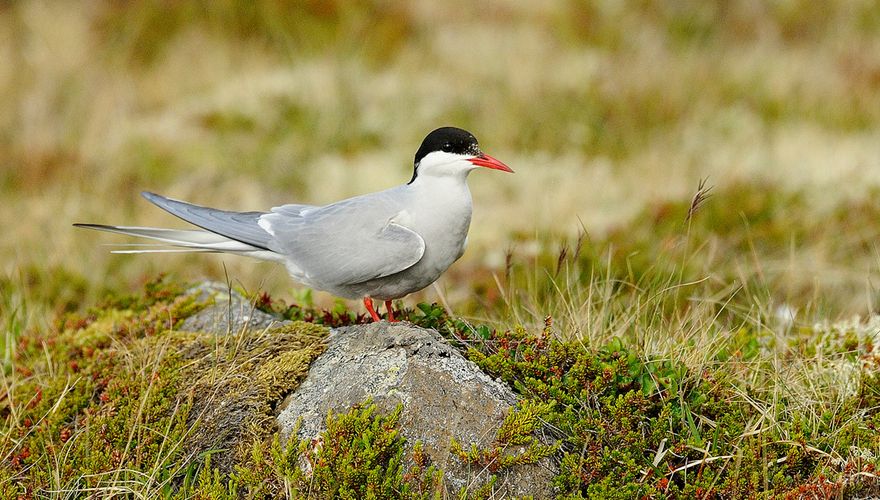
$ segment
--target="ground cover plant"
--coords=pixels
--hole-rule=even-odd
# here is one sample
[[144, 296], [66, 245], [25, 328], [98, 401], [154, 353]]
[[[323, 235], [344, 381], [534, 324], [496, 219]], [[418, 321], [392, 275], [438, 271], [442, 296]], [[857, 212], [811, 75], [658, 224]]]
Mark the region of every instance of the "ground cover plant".
[[[826, 2], [783, 1], [481, 3], [347, 2], [179, 2], [163, 6], [134, 2], [13, 2], [0, 5], [0, 164], [0, 347], [0, 498], [50, 498], [96, 496], [219, 498], [292, 496], [492, 497], [492, 481], [462, 492], [442, 492], [442, 472], [418, 456], [407, 457], [395, 414], [378, 414], [368, 401], [330, 419], [322, 450], [304, 442], [280, 443], [271, 429], [272, 403], [294, 387], [311, 358], [320, 354], [324, 328], [366, 321], [358, 306], [292, 286], [282, 269], [241, 259], [190, 256], [118, 257], [98, 245], [119, 240], [74, 232], [73, 221], [169, 225], [162, 212], [147, 210], [136, 193], [145, 188], [200, 203], [250, 211], [292, 201], [321, 203], [407, 181], [413, 146], [433, 127], [452, 124], [472, 130], [518, 173], [503, 179], [471, 178], [475, 209], [468, 251], [437, 285], [396, 304], [403, 319], [437, 330], [488, 373], [510, 385], [523, 400], [491, 447], [476, 449], [459, 442], [457, 459], [497, 470], [548, 454], [560, 467], [554, 490], [565, 498], [837, 498], [878, 495], [880, 381], [877, 352], [880, 262], [880, 154], [880, 5], [875, 1], [838, 0]], [[244, 331], [220, 339], [178, 329], [203, 304], [181, 294], [206, 278], [246, 291], [254, 306], [300, 322], [294, 330]], [[235, 401], [239, 421], [220, 421], [207, 410], [220, 401]], [[531, 457], [512, 457], [507, 444], [534, 444]], [[252, 387], [235, 382], [239, 370], [263, 373]]]
[[[654, 249], [664, 266], [639, 266], [609, 254], [601, 267], [573, 241], [555, 256], [540, 256], [555, 265], [511, 262], [507, 303], [495, 306], [501, 316], [478, 322], [448, 314], [442, 305], [425, 303], [399, 311], [403, 319], [441, 332], [488, 373], [509, 383], [524, 399], [499, 432], [495, 447], [484, 449], [455, 444], [460, 460], [496, 471], [548, 455], [562, 467], [553, 484], [560, 497], [600, 498], [646, 496], [721, 498], [748, 496], [833, 497], [877, 492], [878, 359], [874, 351], [877, 319], [805, 324], [768, 307], [769, 289], [751, 297], [756, 286], [731, 288], [722, 275], [706, 280], [690, 279], [705, 268], [678, 265], [700, 261], [697, 220], [709, 210], [673, 226], [683, 238], [679, 244], [697, 248], [681, 259], [680, 248]], [[315, 466], [306, 476], [300, 461], [314, 452], [308, 440], [282, 445], [259, 421], [243, 422], [228, 446], [186, 449], [187, 434], [231, 425], [211, 420], [208, 402], [185, 396], [229, 383], [229, 378], [181, 384], [187, 373], [212, 365], [217, 374], [259, 366], [271, 373], [276, 367], [296, 374], [320, 348], [279, 358], [309, 345], [284, 332], [247, 333], [222, 341], [174, 331], [179, 321], [202, 307], [192, 299], [181, 298], [182, 284], [166, 278], [147, 284], [145, 291], [80, 312], [61, 312], [49, 330], [12, 327], [17, 334], [3, 380], [6, 388], [4, 440], [8, 493], [26, 496], [90, 491], [230, 498], [240, 495], [366, 495], [401, 497], [441, 495], [441, 472], [425, 464], [417, 471], [403, 471], [395, 415], [375, 415], [369, 404], [332, 423], [323, 450], [358, 454], [354, 444], [375, 439], [363, 460], [311, 459]], [[285, 317], [333, 327], [367, 321], [366, 317], [339, 304], [332, 311], [273, 298], [264, 292], [252, 295], [254, 306]], [[269, 386], [239, 405], [265, 404], [292, 388]], [[504, 452], [508, 444], [531, 443], [529, 455], [512, 456]], [[468, 497], [492, 496], [492, 482], [470, 491], [451, 492]], [[216, 398], [242, 399], [241, 391], [214, 391]], [[532, 306], [549, 313], [535, 328]], [[637, 234], [640, 221], [655, 219], [650, 210], [626, 233]], [[146, 437], [151, 431], [164, 438], [158, 448]], [[591, 243], [599, 248], [615, 240]], [[113, 445], [96, 447], [94, 439]]]

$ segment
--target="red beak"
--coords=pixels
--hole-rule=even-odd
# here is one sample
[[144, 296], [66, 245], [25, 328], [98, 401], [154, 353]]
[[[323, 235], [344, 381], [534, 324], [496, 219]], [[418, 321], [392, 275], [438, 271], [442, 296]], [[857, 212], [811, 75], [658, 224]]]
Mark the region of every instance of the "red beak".
[[482, 152], [480, 155], [476, 157], [469, 160], [472, 164], [483, 167], [500, 170], [506, 172], [513, 173], [514, 171], [509, 167], [500, 161]]

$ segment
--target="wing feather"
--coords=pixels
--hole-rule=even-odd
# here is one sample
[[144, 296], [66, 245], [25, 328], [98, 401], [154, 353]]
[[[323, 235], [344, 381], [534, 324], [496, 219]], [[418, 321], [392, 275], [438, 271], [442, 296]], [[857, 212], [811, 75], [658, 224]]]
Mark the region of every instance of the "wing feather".
[[266, 212], [238, 212], [221, 210], [172, 199], [150, 192], [143, 192], [142, 196], [152, 203], [172, 214], [194, 225], [234, 240], [267, 250], [271, 237], [258, 223], [259, 218]]
[[355, 284], [396, 273], [411, 267], [421, 259], [425, 250], [425, 242], [419, 234], [394, 220], [402, 211], [399, 199], [389, 195], [388, 191], [354, 198], [323, 207], [313, 207], [298, 212], [297, 216], [291, 217], [289, 212], [276, 209], [260, 218], [269, 226], [274, 236], [270, 249], [287, 257], [305, 274], [304, 278], [315, 286], [335, 286]]

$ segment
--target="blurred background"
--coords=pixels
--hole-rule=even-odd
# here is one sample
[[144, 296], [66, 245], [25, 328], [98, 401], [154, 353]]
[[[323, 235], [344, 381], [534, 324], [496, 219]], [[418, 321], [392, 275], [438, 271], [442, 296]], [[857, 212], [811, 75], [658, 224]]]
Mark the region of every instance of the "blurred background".
[[[25, 293], [32, 303], [71, 309], [110, 290], [133, 289], [162, 271], [184, 280], [223, 279], [292, 299], [303, 296], [281, 267], [231, 256], [191, 255], [117, 256], [102, 244], [132, 240], [73, 229], [74, 222], [186, 227], [139, 197], [141, 189], [225, 209], [256, 210], [291, 202], [321, 204], [408, 181], [413, 155], [423, 137], [437, 126], [454, 125], [473, 131], [486, 151], [516, 169], [516, 175], [479, 171], [470, 176], [475, 207], [468, 252], [438, 284], [407, 301], [443, 299], [458, 311], [477, 314], [501, 299], [516, 265], [535, 275], [556, 273], [563, 257], [582, 259], [582, 274], [594, 269], [637, 282], [640, 274], [672, 261], [684, 279], [710, 277], [720, 288], [757, 285], [770, 303], [798, 308], [808, 303], [832, 315], [865, 314], [878, 308], [880, 215], [880, 1], [672, 1], [280, 1], [212, 1], [0, 1], [0, 294]], [[701, 178], [713, 186], [712, 195], [688, 222], [686, 214]], [[318, 293], [317, 303], [333, 302]]]

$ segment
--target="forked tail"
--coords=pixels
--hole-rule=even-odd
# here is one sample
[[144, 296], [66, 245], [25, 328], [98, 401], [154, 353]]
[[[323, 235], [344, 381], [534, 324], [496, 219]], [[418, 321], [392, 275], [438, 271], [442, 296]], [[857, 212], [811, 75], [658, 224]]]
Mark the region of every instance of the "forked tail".
[[220, 252], [246, 254], [255, 253], [264, 253], [265, 249], [234, 240], [212, 232], [196, 230], [180, 230], [160, 228], [104, 225], [98, 224], [88, 224], [76, 223], [75, 227], [97, 230], [145, 238], [161, 242], [154, 244], [145, 243], [117, 244], [124, 249], [110, 251], [119, 254], [154, 253], [183, 252]]
[[73, 224], [78, 227], [141, 237], [161, 242], [157, 244], [123, 244], [117, 245], [126, 248], [112, 251], [112, 253], [210, 252], [220, 252], [244, 254], [259, 258], [270, 259], [276, 256], [268, 247], [270, 236], [259, 224], [259, 218], [265, 213], [261, 212], [236, 212], [214, 209], [172, 199], [148, 192], [143, 192], [142, 196], [152, 203], [174, 215], [205, 230], [180, 230], [160, 228], [93, 224]]

